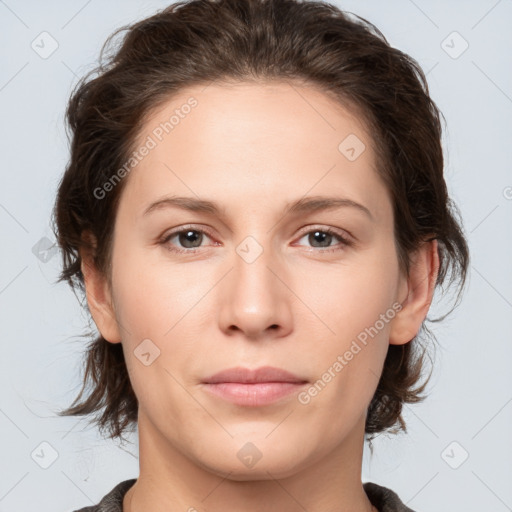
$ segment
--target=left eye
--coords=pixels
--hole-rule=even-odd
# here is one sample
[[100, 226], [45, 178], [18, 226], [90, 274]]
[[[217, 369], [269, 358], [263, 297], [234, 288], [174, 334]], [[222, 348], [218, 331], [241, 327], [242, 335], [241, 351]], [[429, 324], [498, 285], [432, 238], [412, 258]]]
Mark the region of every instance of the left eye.
[[350, 246], [352, 242], [340, 234], [333, 231], [329, 229], [314, 229], [305, 233], [299, 240], [306, 238], [308, 242], [315, 248], [327, 248], [334, 247], [330, 244], [337, 239], [342, 245]]

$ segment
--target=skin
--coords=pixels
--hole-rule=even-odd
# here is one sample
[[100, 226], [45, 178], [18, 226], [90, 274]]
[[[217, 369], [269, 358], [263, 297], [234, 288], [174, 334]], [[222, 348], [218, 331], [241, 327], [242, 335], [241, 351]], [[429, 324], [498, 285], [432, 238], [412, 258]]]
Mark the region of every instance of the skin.
[[[129, 174], [116, 217], [112, 262], [112, 290], [87, 253], [82, 254], [88, 304], [99, 331], [110, 343], [122, 343], [130, 378], [139, 403], [140, 477], [124, 498], [124, 511], [226, 511], [251, 511], [366, 512], [373, 509], [362, 487], [361, 472], [366, 410], [375, 391], [389, 344], [406, 344], [417, 334], [431, 304], [439, 262], [436, 242], [426, 243], [413, 255], [410, 277], [400, 273], [393, 235], [393, 213], [389, 193], [377, 173], [371, 138], [360, 120], [328, 96], [310, 86], [279, 83], [195, 86], [182, 91], [148, 117], [139, 136], [141, 141], [193, 95], [199, 103]], [[297, 392], [265, 407], [241, 407], [208, 394], [200, 380], [218, 371], [236, 366], [253, 368], [270, 365], [285, 369], [314, 384], [350, 346], [359, 333], [376, 322], [395, 302], [403, 307], [307, 405], [298, 402]], [[367, 207], [373, 218], [352, 206], [295, 215], [286, 212], [286, 204], [307, 196], [333, 196], [348, 198]], [[221, 216], [169, 207], [142, 215], [151, 203], [171, 194], [215, 201], [223, 212]], [[160, 243], [172, 229], [208, 229], [192, 250], [177, 236]], [[355, 134], [367, 148], [352, 162], [337, 147], [349, 134]], [[161, 353], [149, 366], [143, 365], [134, 352], [143, 339], [150, 339]], [[250, 264], [235, 250], [250, 234], [264, 251]], [[262, 455], [251, 468], [242, 463], [236, 453], [250, 441]], [[335, 235], [323, 245], [313, 233], [330, 227], [354, 243], [345, 246]], [[172, 247], [195, 253], [172, 253]]]

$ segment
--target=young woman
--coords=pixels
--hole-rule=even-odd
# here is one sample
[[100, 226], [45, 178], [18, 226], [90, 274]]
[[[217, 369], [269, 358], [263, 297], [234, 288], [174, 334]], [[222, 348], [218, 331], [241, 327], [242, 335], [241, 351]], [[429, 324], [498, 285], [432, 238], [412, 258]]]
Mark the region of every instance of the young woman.
[[444, 284], [447, 276], [463, 290], [469, 258], [466, 241], [443, 177], [440, 113], [429, 95], [424, 73], [413, 59], [391, 46], [373, 25], [322, 2], [287, 0], [195, 0], [176, 3], [153, 16], [127, 27], [122, 43], [97, 70], [80, 81], [68, 104], [67, 119], [72, 132], [71, 157], [57, 194], [54, 232], [63, 251], [62, 278], [84, 293], [99, 334], [88, 347], [82, 392], [65, 414], [80, 415], [101, 412], [94, 420], [113, 439], [135, 425], [138, 429], [140, 474], [115, 486], [99, 504], [81, 511], [157, 512], [170, 511], [390, 512], [410, 510], [392, 489], [361, 480], [363, 441], [380, 432], [405, 430], [401, 405], [423, 399], [425, 320], [436, 288]]

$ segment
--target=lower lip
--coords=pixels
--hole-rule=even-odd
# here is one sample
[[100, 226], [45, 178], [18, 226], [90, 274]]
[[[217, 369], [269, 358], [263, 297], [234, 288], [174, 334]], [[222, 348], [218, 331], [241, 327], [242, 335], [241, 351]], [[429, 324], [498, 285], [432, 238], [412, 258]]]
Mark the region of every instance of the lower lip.
[[265, 382], [249, 384], [243, 383], [224, 382], [222, 383], [206, 383], [204, 388], [211, 393], [235, 404], [243, 406], [261, 406], [273, 403], [284, 397], [296, 392], [307, 383], [275, 382]]

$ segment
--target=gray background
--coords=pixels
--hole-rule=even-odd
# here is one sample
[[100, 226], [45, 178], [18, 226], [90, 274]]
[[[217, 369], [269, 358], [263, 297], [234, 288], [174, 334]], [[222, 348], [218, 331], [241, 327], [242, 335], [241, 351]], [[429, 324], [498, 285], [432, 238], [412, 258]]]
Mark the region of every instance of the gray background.
[[[413, 510], [427, 512], [497, 512], [512, 510], [512, 429], [512, 340], [512, 168], [512, 1], [466, 1], [353, 1], [332, 2], [373, 22], [395, 46], [416, 58], [427, 74], [432, 97], [446, 117], [448, 127], [444, 137], [447, 182], [452, 196], [460, 207], [472, 254], [469, 283], [463, 302], [445, 322], [433, 328], [439, 342], [429, 398], [423, 404], [404, 407], [409, 434], [397, 436], [380, 435], [374, 442], [374, 456], [365, 448], [363, 479], [392, 487]], [[64, 512], [95, 503], [119, 481], [138, 476], [137, 441], [124, 446], [102, 440], [84, 419], [57, 417], [53, 412], [70, 404], [79, 389], [80, 354], [85, 342], [80, 338], [88, 319], [66, 284], [55, 285], [61, 259], [48, 247], [54, 242], [49, 220], [57, 184], [68, 158], [68, 144], [64, 130], [64, 106], [76, 80], [94, 66], [102, 43], [115, 28], [146, 16], [167, 5], [164, 1], [0, 1], [0, 51], [1, 165], [0, 214], [2, 249], [0, 256], [0, 315], [2, 354], [0, 361], [0, 469], [0, 511]], [[52, 38], [59, 47], [49, 56], [40, 53], [51, 50]]]

